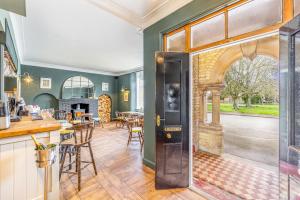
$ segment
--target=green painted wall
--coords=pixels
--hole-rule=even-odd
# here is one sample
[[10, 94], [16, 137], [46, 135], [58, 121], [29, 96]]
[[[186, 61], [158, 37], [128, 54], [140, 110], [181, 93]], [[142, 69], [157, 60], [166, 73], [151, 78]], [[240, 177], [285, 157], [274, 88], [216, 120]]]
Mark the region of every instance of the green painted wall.
[[[11, 19], [9, 15], [9, 12], [0, 8], [0, 23], [2, 27], [4, 30], [5, 32], [5, 19], [7, 20], [10, 31], [11, 31], [12, 39], [13, 40], [11, 45], [14, 45], [15, 47], [15, 48], [17, 55], [13, 55], [11, 56], [16, 57], [17, 61], [16, 60], [17, 64], [19, 59], [18, 57], [19, 53], [18, 55], [18, 50], [16, 48], [16, 41], [15, 36], [12, 25]], [[19, 69], [19, 66], [18, 67]]]
[[24, 16], [26, 15], [26, 9], [25, 0], [1, 0], [0, 3], [0, 8], [7, 9], [5, 10], [11, 11]]
[[[12, 40], [10, 43], [10, 45], [12, 45], [16, 46], [16, 42], [11, 21], [9, 14], [9, 12], [5, 10], [1, 9], [0, 10], [0, 31], [5, 31], [5, 20], [7, 20], [9, 28], [11, 32]], [[17, 64], [18, 72], [20, 71], [19, 60], [18, 53], [17, 49], [15, 49], [16, 51], [16, 55], [12, 55], [12, 56]], [[0, 85], [2, 82], [2, 80], [0, 80]], [[1, 79], [2, 79], [1, 75], [0, 78]]]
[[[118, 105], [118, 111], [122, 112], [123, 111], [135, 111], [136, 109], [136, 74], [134, 73], [129, 73], [131, 74], [126, 74], [118, 77], [118, 100], [119, 98]], [[124, 93], [120, 90], [123, 88], [129, 89], [129, 98], [128, 102], [125, 102], [123, 99], [123, 95]]]
[[144, 163], [154, 169], [155, 163], [155, 97], [155, 63], [154, 56], [156, 51], [162, 51], [162, 34], [177, 27], [181, 26], [206, 14], [207, 14], [218, 7], [227, 3], [232, 2], [232, 0], [195, 0], [173, 13], [151, 26], [144, 30], [144, 75], [145, 95], [144, 99], [145, 111], [145, 135], [144, 158]]
[[[21, 70], [22, 74], [28, 72], [33, 79], [33, 82], [27, 85], [22, 78], [21, 87], [21, 95], [25, 100], [26, 104], [37, 104], [44, 108], [54, 107], [55, 105], [58, 106], [57, 99], [62, 99], [62, 86], [65, 80], [73, 76], [81, 75], [86, 77], [90, 79], [95, 85], [96, 97], [102, 94], [108, 94], [112, 99], [112, 110], [113, 118], [115, 115], [115, 111], [135, 111], [136, 107], [136, 77], [135, 73], [131, 73], [127, 74], [117, 77], [105, 75], [80, 72], [64, 70], [32, 66], [22, 65]], [[40, 89], [40, 77], [48, 78], [52, 78], [52, 89]], [[121, 91], [122, 88], [126, 88], [129, 89], [129, 101], [127, 102], [123, 101], [123, 94]], [[102, 92], [102, 82], [106, 82], [109, 83], [109, 92]]]
[[[73, 76], [84, 76], [90, 79], [94, 83], [96, 96], [97, 97], [102, 94], [108, 94], [112, 99], [112, 111], [114, 114], [117, 109], [118, 105], [118, 100], [116, 88], [115, 86], [116, 82], [116, 77], [107, 75], [95, 74], [80, 72], [64, 70], [40, 67], [21, 65], [21, 71], [23, 75], [27, 71], [33, 79], [33, 82], [27, 85], [22, 78], [21, 87], [21, 95], [25, 100], [26, 104], [32, 104], [36, 103], [45, 108], [46, 107], [53, 104], [49, 101], [51, 96], [55, 97], [56, 99], [60, 99], [62, 95], [62, 86], [65, 80]], [[48, 78], [52, 78], [52, 89], [40, 89], [40, 77]], [[102, 82], [106, 82], [109, 83], [109, 92], [102, 92]], [[43, 105], [42, 102], [46, 102]]]

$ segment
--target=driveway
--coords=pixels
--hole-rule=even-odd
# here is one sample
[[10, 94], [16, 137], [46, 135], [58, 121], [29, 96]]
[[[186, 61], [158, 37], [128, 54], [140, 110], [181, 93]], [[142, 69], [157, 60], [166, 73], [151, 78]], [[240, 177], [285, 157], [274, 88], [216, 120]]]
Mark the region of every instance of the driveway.
[[[221, 114], [221, 122], [224, 128], [224, 152], [230, 154], [237, 156], [255, 161], [261, 162], [266, 164], [276, 166], [278, 162], [279, 140], [279, 118], [272, 118], [258, 117], [235, 115], [231, 115]], [[211, 117], [210, 113], [208, 117], [212, 118]]]

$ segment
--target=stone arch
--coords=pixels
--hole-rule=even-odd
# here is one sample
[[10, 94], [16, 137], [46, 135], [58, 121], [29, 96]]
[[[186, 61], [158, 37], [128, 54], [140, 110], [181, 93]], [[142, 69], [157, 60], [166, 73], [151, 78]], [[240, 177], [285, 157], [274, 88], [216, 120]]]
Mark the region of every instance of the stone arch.
[[[193, 133], [193, 139], [196, 149], [203, 149], [211, 153], [219, 155], [223, 152], [223, 128], [220, 122], [220, 95], [224, 85], [224, 78], [226, 73], [230, 68], [233, 63], [244, 56], [252, 58], [256, 55], [263, 55], [271, 57], [278, 60], [279, 56], [279, 36], [276, 35], [253, 41], [227, 47], [215, 49], [213, 50], [201, 53], [193, 57], [193, 81], [194, 85], [193, 94], [193, 122], [194, 126]], [[206, 119], [206, 92], [211, 90], [212, 96], [212, 122], [208, 123]]]
[[[243, 53], [242, 53], [240, 45], [234, 45], [236, 46], [228, 47], [226, 50], [219, 58], [215, 64], [214, 68], [215, 70], [216, 77], [213, 81], [213, 83], [220, 84], [224, 83], [224, 77], [226, 73], [234, 62], [243, 57]], [[271, 57], [278, 61], [279, 57], [279, 41], [278, 36], [271, 36], [273, 37], [268, 37], [263, 39], [257, 40], [260, 42], [256, 43], [250, 42], [244, 44], [245, 48], [250, 50], [251, 52], [251, 47], [253, 50], [253, 45], [257, 45], [256, 54], [259, 55], [263, 55]]]

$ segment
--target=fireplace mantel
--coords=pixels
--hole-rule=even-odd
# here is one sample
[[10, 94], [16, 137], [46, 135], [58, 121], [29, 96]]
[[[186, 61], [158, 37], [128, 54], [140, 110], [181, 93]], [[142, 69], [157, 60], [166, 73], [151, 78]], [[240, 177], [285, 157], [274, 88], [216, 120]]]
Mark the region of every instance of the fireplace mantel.
[[98, 117], [98, 101], [97, 99], [79, 98], [72, 98], [70, 99], [60, 99], [59, 102], [59, 110], [65, 110], [67, 112], [71, 112], [72, 110], [72, 105], [77, 104], [88, 104], [89, 106], [89, 113], [93, 113], [93, 117]]

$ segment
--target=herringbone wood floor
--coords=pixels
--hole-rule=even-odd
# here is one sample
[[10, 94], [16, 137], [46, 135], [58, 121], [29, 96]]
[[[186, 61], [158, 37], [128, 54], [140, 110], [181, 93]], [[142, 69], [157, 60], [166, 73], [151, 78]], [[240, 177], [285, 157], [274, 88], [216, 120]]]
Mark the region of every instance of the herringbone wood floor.
[[[102, 200], [111, 199], [118, 200], [122, 199], [135, 200], [146, 200], [150, 199], [157, 200], [165, 199], [180, 200], [203, 200], [205, 199], [188, 189], [155, 190], [154, 185], [154, 171], [142, 164], [142, 157], [139, 144], [136, 142], [131, 143], [129, 147], [126, 146], [128, 134], [126, 129], [116, 129], [114, 124], [107, 124], [104, 129], [97, 127], [95, 131], [92, 144], [98, 172], [98, 176], [94, 176], [92, 165], [82, 171], [82, 188], [80, 192], [77, 192], [77, 179], [75, 175], [62, 174], [60, 200], [75, 200], [79, 199], [84, 200]], [[87, 155], [82, 157], [88, 159], [90, 158]]]

